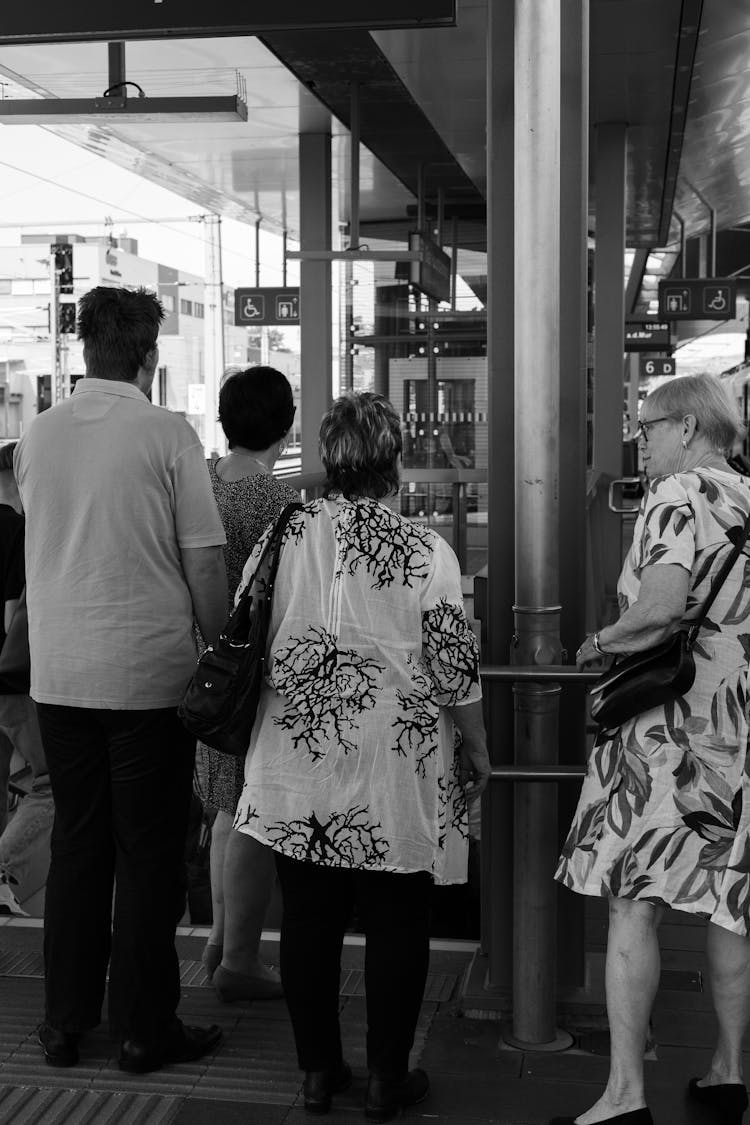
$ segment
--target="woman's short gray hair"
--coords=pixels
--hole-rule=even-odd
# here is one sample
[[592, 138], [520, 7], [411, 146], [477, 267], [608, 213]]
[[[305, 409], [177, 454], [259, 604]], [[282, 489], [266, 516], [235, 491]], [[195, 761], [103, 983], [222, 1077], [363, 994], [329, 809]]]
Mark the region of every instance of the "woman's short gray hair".
[[723, 452], [730, 451], [737, 440], [745, 434], [745, 428], [737, 408], [719, 379], [709, 374], [698, 374], [674, 378], [658, 387], [648, 395], [647, 401], [655, 413], [678, 419], [692, 414], [698, 423], [698, 431], [703, 433], [714, 449]]
[[351, 392], [340, 397], [333, 403], [322, 419], [319, 440], [320, 456], [327, 475], [325, 495], [340, 493], [346, 498], [371, 497], [378, 499], [397, 492], [399, 487], [398, 458], [402, 448], [401, 426], [399, 416], [390, 401], [383, 396], [372, 392]]

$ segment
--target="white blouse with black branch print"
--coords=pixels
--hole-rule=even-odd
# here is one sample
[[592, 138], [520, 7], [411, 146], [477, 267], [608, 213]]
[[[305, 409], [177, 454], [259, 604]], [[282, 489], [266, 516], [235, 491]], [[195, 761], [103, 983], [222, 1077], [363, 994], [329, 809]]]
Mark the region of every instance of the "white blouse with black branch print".
[[[330, 866], [400, 872], [428, 871], [441, 883], [465, 882], [468, 850], [467, 811], [454, 748], [455, 728], [445, 708], [480, 700], [478, 643], [465, 617], [458, 562], [448, 544], [434, 531], [405, 520], [377, 500], [316, 500], [294, 515], [285, 532], [274, 597], [268, 652], [268, 672], [247, 757], [244, 786], [233, 825], [292, 858]], [[247, 560], [240, 589], [252, 577], [265, 537]]]

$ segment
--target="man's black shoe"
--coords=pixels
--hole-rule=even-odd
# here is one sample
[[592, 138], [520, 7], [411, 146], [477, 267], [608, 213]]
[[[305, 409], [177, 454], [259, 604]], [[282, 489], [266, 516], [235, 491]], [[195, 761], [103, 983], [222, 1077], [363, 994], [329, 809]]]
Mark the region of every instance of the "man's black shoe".
[[337, 1067], [318, 1071], [306, 1071], [303, 1087], [304, 1104], [307, 1112], [317, 1114], [323, 1114], [330, 1112], [333, 1095], [346, 1091], [352, 1085], [352, 1072], [350, 1066], [343, 1060]]
[[425, 1099], [429, 1091], [429, 1080], [424, 1070], [416, 1068], [407, 1073], [403, 1078], [395, 1080], [390, 1078], [379, 1077], [371, 1072], [369, 1079], [365, 1105], [365, 1117], [376, 1122], [387, 1122], [396, 1116], [403, 1107], [414, 1105]]
[[197, 1060], [214, 1050], [222, 1040], [222, 1029], [215, 1024], [207, 1028], [181, 1025], [179, 1029], [161, 1041], [148, 1043], [133, 1039], [126, 1040], [122, 1043], [121, 1052], [118, 1060], [120, 1069], [133, 1073], [142, 1073], [159, 1069], [165, 1065], [189, 1062]]
[[39, 1041], [44, 1050], [45, 1058], [47, 1065], [61, 1067], [70, 1067], [76, 1065], [79, 1059], [78, 1043], [80, 1039], [80, 1034], [60, 1031], [45, 1023], [41, 1023], [37, 1031]]

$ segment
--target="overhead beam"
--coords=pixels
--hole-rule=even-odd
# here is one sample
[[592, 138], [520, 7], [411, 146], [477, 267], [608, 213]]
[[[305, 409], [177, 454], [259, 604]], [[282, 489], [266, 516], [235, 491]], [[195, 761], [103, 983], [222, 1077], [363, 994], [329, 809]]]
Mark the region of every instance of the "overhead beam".
[[202, 0], [180, 0], [179, 4], [164, 4], [159, 0], [128, 0], [127, 4], [106, 4], [98, 0], [73, 0], [65, 5], [53, 0], [38, 0], [30, 5], [4, 3], [0, 17], [0, 45], [71, 40], [209, 37], [228, 35], [253, 35], [271, 31], [343, 28], [375, 29], [380, 28], [451, 26], [456, 23], [456, 0], [358, 0], [354, 5], [348, 0], [287, 0], [281, 5], [238, 5], [236, 0], [213, 0], [209, 6]]

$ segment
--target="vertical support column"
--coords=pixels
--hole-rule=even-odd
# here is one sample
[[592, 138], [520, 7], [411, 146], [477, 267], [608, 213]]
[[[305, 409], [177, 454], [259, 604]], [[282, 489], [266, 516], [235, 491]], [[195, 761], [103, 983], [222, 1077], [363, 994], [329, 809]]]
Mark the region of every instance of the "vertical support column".
[[[510, 483], [513, 477], [514, 415], [514, 288], [513, 249], [514, 203], [513, 141], [514, 133], [513, 48], [514, 0], [495, 0], [487, 6], [487, 335], [489, 452], [488, 473], [487, 663], [504, 665], [508, 662], [513, 629], [512, 608], [514, 597], [514, 497]], [[510, 985], [512, 960], [512, 853], [513, 797], [510, 785], [493, 784], [483, 801], [481, 867], [482, 900], [482, 946], [489, 959], [488, 986], [497, 987]], [[508, 764], [513, 762], [512, 705], [508, 687], [497, 684], [488, 688], [486, 706], [492, 764]]]
[[221, 217], [213, 214], [204, 216], [205, 234], [206, 286], [206, 314], [204, 322], [205, 356], [205, 429], [204, 444], [207, 456], [224, 449], [224, 437], [218, 422], [218, 405], [219, 389], [225, 366], [223, 281], [221, 235]]
[[[594, 407], [594, 467], [605, 476], [605, 481], [619, 477], [622, 471], [623, 366], [624, 348], [624, 321], [625, 185], [627, 128], [624, 123], [606, 123], [598, 126], [596, 132], [596, 219], [594, 341], [595, 384]], [[616, 586], [621, 566], [621, 525], [619, 516], [609, 512], [604, 504], [599, 507], [605, 524], [601, 531], [603, 558], [604, 597], [611, 606], [616, 605]]]
[[[516, 0], [515, 15], [515, 376], [516, 624], [514, 661], [523, 664], [553, 664], [561, 662], [560, 644], [558, 487], [559, 477], [560, 374], [559, 290], [560, 275], [560, 0]], [[557, 794], [538, 782], [515, 785], [514, 873], [513, 1042], [543, 1044], [555, 1042], [556, 889], [550, 875], [557, 849]], [[559, 685], [520, 683], [514, 686], [516, 763], [551, 763], [557, 761]]]
[[[312, 472], [319, 469], [318, 436], [321, 417], [331, 402], [332, 370], [332, 294], [330, 262], [302, 259], [300, 263], [301, 356], [301, 438], [302, 472]], [[331, 249], [332, 222], [331, 185], [331, 133], [308, 133], [299, 135], [300, 201], [300, 247], [302, 251]]]
[[[586, 540], [588, 233], [589, 31], [589, 0], [561, 0], [561, 168], [560, 279], [560, 527], [565, 529], [564, 547], [560, 552], [560, 628], [562, 647], [572, 657], [586, 630], [586, 573], [581, 561], [587, 557]], [[563, 893], [558, 896], [558, 980], [567, 985], [583, 985], [584, 968], [583, 903], [580, 897]], [[585, 720], [585, 689], [567, 685], [560, 697], [560, 760], [568, 765], [584, 761], [586, 741]], [[576, 786], [558, 786], [558, 807], [560, 826], [569, 825], [577, 799]]]

